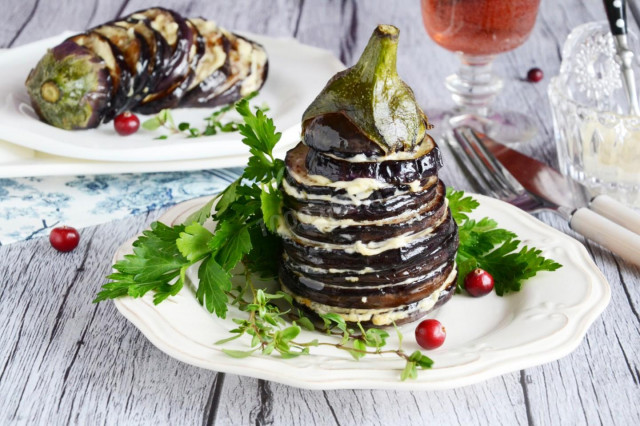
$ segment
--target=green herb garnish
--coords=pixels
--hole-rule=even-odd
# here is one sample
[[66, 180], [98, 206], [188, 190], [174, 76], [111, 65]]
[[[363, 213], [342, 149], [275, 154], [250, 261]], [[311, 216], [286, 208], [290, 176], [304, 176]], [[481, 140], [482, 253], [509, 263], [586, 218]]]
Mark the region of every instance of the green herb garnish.
[[513, 232], [499, 228], [496, 221], [486, 217], [477, 221], [470, 218], [466, 215], [479, 206], [478, 202], [469, 196], [465, 196], [464, 191], [457, 191], [447, 188], [447, 196], [452, 215], [459, 228], [460, 245], [458, 249], [456, 260], [458, 267], [457, 292], [463, 291], [464, 285], [464, 279], [469, 272], [476, 268], [482, 268], [488, 272], [494, 277], [495, 289], [496, 293], [501, 296], [507, 293], [520, 291], [525, 280], [534, 276], [541, 271], [554, 271], [561, 267], [559, 263], [541, 256], [541, 250], [525, 246], [519, 249], [521, 242]]
[[[243, 100], [250, 100], [257, 96], [258, 92], [253, 92], [241, 100], [235, 103], [221, 107], [213, 111], [205, 120], [206, 126], [202, 129], [187, 122], [181, 122], [176, 125], [170, 109], [164, 109], [154, 116], [144, 121], [141, 126], [146, 130], [154, 131], [162, 127], [168, 130], [170, 134], [161, 135], [155, 138], [161, 140], [167, 139], [171, 134], [181, 134], [188, 138], [195, 138], [205, 136], [211, 136], [220, 133], [227, 133], [239, 131], [239, 125], [243, 122], [236, 120], [224, 120], [226, 114], [237, 107]], [[257, 111], [267, 112], [270, 109], [265, 105], [253, 107]]]

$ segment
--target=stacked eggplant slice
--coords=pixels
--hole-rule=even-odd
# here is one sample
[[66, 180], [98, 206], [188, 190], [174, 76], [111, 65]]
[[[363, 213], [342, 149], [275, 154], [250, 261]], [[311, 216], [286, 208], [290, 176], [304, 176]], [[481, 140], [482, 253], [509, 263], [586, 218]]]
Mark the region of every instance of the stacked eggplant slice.
[[457, 227], [448, 207], [444, 185], [436, 175], [442, 164], [439, 149], [426, 131], [430, 128], [411, 91], [397, 75], [395, 65], [398, 31], [395, 27], [382, 25], [376, 29], [357, 65], [334, 76], [305, 113], [303, 119], [303, 141], [286, 155], [286, 172], [283, 182], [284, 206], [278, 232], [283, 236], [284, 248], [279, 274], [281, 289], [290, 294], [296, 305], [308, 315], [332, 313], [342, 316], [347, 322], [380, 327], [413, 321], [446, 302], [455, 291], [457, 272], [455, 258], [458, 245]]
[[134, 111], [143, 114], [154, 114], [166, 108], [187, 107], [212, 107], [231, 103], [260, 89], [266, 80], [268, 71], [268, 59], [264, 46], [219, 27], [213, 22], [198, 18], [188, 20], [171, 10], [157, 7], [136, 12], [122, 19], [104, 24], [69, 38], [59, 45], [49, 50], [27, 77], [26, 86], [35, 110], [43, 121], [64, 129], [82, 129], [93, 128], [125, 111]]

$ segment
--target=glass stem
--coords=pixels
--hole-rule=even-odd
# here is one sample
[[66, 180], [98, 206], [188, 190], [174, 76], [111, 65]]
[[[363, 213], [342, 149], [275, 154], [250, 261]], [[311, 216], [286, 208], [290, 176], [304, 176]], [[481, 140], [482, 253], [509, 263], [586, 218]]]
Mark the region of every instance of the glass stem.
[[488, 117], [490, 110], [490, 106], [493, 100], [503, 87], [503, 81], [492, 72], [493, 55], [479, 56], [459, 54], [461, 61], [461, 66], [458, 72], [446, 78], [445, 84], [457, 106], [457, 112], [460, 114], [472, 114], [484, 117]]

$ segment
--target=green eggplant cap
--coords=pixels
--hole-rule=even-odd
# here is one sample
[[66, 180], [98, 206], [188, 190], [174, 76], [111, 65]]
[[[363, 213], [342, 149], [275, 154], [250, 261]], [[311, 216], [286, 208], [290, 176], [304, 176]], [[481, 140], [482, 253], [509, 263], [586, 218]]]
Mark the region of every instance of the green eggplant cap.
[[411, 151], [424, 138], [428, 124], [425, 116], [416, 101], [413, 92], [401, 79], [397, 74], [396, 63], [399, 29], [390, 25], [379, 25], [374, 31], [365, 49], [357, 63], [352, 67], [338, 73], [332, 77], [324, 88], [303, 114], [303, 124], [312, 118], [330, 113], [340, 113], [347, 117], [361, 132], [383, 149], [385, 153], [400, 151]]
[[103, 112], [110, 102], [111, 81], [105, 63], [93, 53], [87, 49], [69, 41], [65, 42], [49, 50], [31, 72], [27, 79], [25, 84], [35, 110], [42, 119], [52, 125], [64, 129], [83, 129], [96, 127], [103, 117]]

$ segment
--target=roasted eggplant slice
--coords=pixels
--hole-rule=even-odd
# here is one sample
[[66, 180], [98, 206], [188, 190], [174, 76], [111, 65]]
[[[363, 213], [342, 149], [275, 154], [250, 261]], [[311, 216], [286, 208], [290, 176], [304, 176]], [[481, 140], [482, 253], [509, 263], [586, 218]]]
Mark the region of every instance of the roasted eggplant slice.
[[262, 45], [251, 41], [243, 37], [236, 35], [237, 39], [245, 42], [251, 44], [251, 50], [247, 69], [244, 61], [240, 73], [240, 78], [236, 80], [234, 84], [223, 92], [218, 94], [214, 102], [209, 102], [206, 106], [218, 106], [234, 102], [260, 89], [266, 80], [268, 72], [268, 64], [266, 51]]
[[190, 29], [190, 33], [193, 38], [188, 57], [189, 73], [178, 85], [164, 94], [149, 102], [145, 103], [137, 109], [140, 112], [149, 114], [158, 112], [163, 109], [175, 108], [179, 105], [180, 101], [187, 90], [191, 82], [195, 77], [197, 66], [205, 51], [205, 43], [204, 39], [193, 24], [187, 21], [187, 25]]
[[88, 48], [80, 46], [71, 41], [66, 41], [61, 44], [49, 50], [36, 66], [30, 73], [26, 81], [26, 86], [36, 113], [45, 121], [57, 127], [68, 130], [93, 128], [99, 124], [110, 104], [112, 84], [109, 70], [104, 60]]
[[103, 59], [109, 71], [112, 82], [112, 97], [110, 106], [105, 113], [104, 122], [108, 122], [126, 109], [129, 98], [132, 92], [132, 82], [131, 73], [120, 49], [112, 43], [106, 37], [94, 32], [89, 32], [71, 37], [68, 40], [85, 47], [91, 50]]
[[167, 107], [166, 102], [162, 102], [162, 98], [169, 95], [183, 84], [185, 80], [191, 75], [192, 67], [191, 61], [199, 50], [195, 45], [198, 40], [198, 35], [194, 34], [193, 27], [188, 25], [186, 20], [174, 11], [162, 8], [151, 8], [134, 13], [129, 17], [135, 19], [148, 19], [152, 28], [156, 30], [165, 40], [169, 48], [170, 55], [166, 55], [162, 64], [155, 64], [160, 66], [160, 77], [136, 109], [139, 113], [148, 114], [154, 114]]
[[199, 18], [189, 20], [196, 28], [204, 39], [205, 45], [205, 50], [196, 68], [194, 77], [191, 82], [181, 102], [183, 106], [193, 106], [197, 107], [206, 104], [206, 94], [225, 83], [230, 72], [230, 62], [228, 53], [231, 47], [230, 42], [220, 29], [214, 22]]
[[191, 89], [183, 98], [182, 105], [192, 107], [212, 107], [234, 102], [243, 97], [261, 88], [265, 81], [268, 71], [268, 62], [266, 52], [262, 46], [245, 38], [229, 32], [224, 29], [220, 29], [224, 37], [229, 43], [227, 54], [228, 65], [220, 70], [226, 74], [226, 79], [221, 83], [221, 73], [217, 73], [206, 79], [197, 86]]
[[148, 71], [151, 57], [149, 47], [144, 37], [132, 28], [128, 29], [120, 26], [110, 24], [106, 24], [95, 28], [91, 30], [105, 37], [112, 43], [118, 47], [122, 53], [132, 75], [132, 93], [128, 96], [129, 100], [127, 104], [127, 108], [131, 108], [139, 102], [142, 97], [142, 93], [148, 82], [150, 75]]
[[150, 58], [147, 71], [148, 79], [146, 87], [142, 89], [142, 94], [146, 96], [160, 78], [162, 69], [161, 64], [165, 63], [165, 55], [170, 55], [170, 49], [166, 41], [156, 30], [151, 27], [151, 22], [147, 19], [137, 19], [129, 17], [123, 20], [113, 22], [113, 25], [119, 26], [131, 31], [132, 30], [144, 38], [148, 46]]

